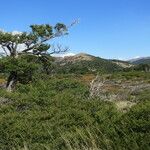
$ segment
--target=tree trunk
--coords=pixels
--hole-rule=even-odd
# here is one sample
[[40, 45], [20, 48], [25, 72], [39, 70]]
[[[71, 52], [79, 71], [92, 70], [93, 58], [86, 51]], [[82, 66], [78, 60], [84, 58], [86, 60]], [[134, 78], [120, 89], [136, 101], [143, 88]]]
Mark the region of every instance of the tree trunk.
[[8, 92], [11, 92], [15, 85], [17, 81], [18, 76], [17, 78], [17, 72], [13, 71], [12, 71], [9, 76], [7, 81], [6, 88]]

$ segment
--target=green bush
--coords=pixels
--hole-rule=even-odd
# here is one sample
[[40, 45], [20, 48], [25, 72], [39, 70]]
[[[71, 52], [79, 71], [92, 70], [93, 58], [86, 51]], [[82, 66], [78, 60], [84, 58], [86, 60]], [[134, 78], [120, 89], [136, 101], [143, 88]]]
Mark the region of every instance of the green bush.
[[[5, 150], [16, 149], [20, 149], [24, 147], [25, 142], [29, 150], [43, 150], [47, 149], [60, 150], [71, 150], [102, 149], [106, 150], [110, 149], [119, 150], [134, 149], [147, 150], [149, 149], [150, 121], [150, 112], [149, 91], [144, 91], [137, 97], [140, 99], [140, 103], [130, 109], [130, 111], [126, 113], [119, 112], [114, 104], [110, 102], [105, 102], [98, 99], [89, 99], [89, 89], [88, 85], [79, 80], [77, 76], [71, 75], [64, 75], [48, 76], [42, 74], [34, 77], [34, 82], [25, 85], [21, 84], [18, 84], [15, 91], [11, 93], [8, 93], [4, 90], [0, 90], [0, 95], [9, 99], [11, 101], [0, 104], [0, 149]], [[127, 76], [134, 78], [136, 73], [122, 73], [116, 74], [111, 75], [114, 78], [123, 78]], [[147, 80], [149, 75], [141, 73], [140, 78], [144, 78]]]

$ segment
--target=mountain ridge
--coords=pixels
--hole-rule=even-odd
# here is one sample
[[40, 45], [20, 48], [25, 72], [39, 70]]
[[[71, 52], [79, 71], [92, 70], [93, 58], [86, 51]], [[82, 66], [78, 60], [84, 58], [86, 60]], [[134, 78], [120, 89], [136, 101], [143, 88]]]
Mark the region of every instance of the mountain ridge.
[[129, 62], [133, 64], [138, 64], [136, 65], [141, 64], [150, 64], [150, 56], [146, 56], [148, 57], [142, 57], [128, 60]]
[[112, 61], [114, 63], [121, 65], [121, 66], [127, 68], [125, 67], [130, 67], [134, 65], [143, 64], [141, 63], [146, 63], [150, 64], [150, 56], [135, 58], [127, 60], [113, 59], [101, 58], [103, 57], [96, 56], [86, 53], [80, 52], [82, 53], [80, 53], [73, 55], [67, 56], [69, 55], [65, 56], [61, 57], [62, 56], [57, 57], [57, 56], [55, 57], [56, 61], [67, 61], [71, 62], [76, 61], [86, 60], [87, 61], [91, 61], [95, 58], [100, 58], [106, 60]]
[[129, 67], [129, 66], [128, 62], [120, 62], [119, 60], [113, 61], [111, 60], [98, 57], [96, 57], [92, 55], [84, 53], [80, 53], [73, 56], [59, 57], [55, 58], [55, 61], [57, 65], [57, 67], [55, 67], [58, 72], [77, 73], [89, 73], [104, 72], [109, 73], [121, 70], [123, 70], [123, 68], [125, 68]]

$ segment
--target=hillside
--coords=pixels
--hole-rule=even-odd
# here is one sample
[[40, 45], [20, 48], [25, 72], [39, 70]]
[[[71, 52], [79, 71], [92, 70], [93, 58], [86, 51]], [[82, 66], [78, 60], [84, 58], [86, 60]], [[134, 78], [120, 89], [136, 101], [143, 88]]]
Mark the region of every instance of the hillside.
[[48, 76], [43, 74], [36, 76], [33, 82], [25, 85], [19, 83], [13, 93], [9, 93], [2, 89], [0, 89], [0, 149], [5, 150], [15, 149], [20, 150], [43, 150], [47, 149], [58, 150], [60, 149], [65, 150], [85, 150], [89, 149], [93, 150], [108, 149], [123, 149], [128, 150], [132, 149], [149, 150], [150, 120], [149, 119], [150, 111], [150, 96], [149, 92], [150, 88], [150, 74], [142, 72], [121, 72], [96, 77], [94, 74], [78, 75], [62, 75]]
[[133, 59], [129, 60], [129, 62], [136, 65], [141, 64], [150, 64], [150, 57], [140, 57], [142, 58]]
[[127, 66], [127, 67], [131, 67], [130, 66], [127, 62], [117, 63], [111, 60], [109, 60], [98, 57], [93, 56], [88, 54], [82, 53], [76, 55], [75, 56], [71, 56], [62, 58], [56, 58], [56, 63], [57, 69], [55, 71], [58, 73], [77, 73], [81, 74], [88, 73], [98, 73], [96, 72], [103, 73], [110, 73], [118, 71], [120, 71]]
[[[0, 149], [3, 150], [59, 150], [109, 150], [128, 150], [132, 149], [149, 150], [150, 120], [149, 116], [150, 114], [150, 73], [145, 71], [135, 70], [131, 69], [124, 70], [132, 65], [124, 61], [112, 60], [108, 60], [86, 54], [79, 54], [74, 56], [62, 58], [54, 58], [43, 67], [40, 61], [39, 65], [34, 59], [30, 59], [30, 64], [34, 65], [36, 63], [38, 69], [35, 69], [32, 78], [28, 81], [27, 75], [20, 72], [20, 78], [12, 92], [7, 92], [5, 88], [6, 78], [9, 75], [1, 70], [0, 79]], [[53, 70], [47, 73], [47, 67]], [[28, 82], [20, 82], [26, 78]], [[32, 68], [29, 64], [29, 74]], [[22, 63], [18, 65], [22, 68]], [[23, 60], [27, 58], [19, 58]]]

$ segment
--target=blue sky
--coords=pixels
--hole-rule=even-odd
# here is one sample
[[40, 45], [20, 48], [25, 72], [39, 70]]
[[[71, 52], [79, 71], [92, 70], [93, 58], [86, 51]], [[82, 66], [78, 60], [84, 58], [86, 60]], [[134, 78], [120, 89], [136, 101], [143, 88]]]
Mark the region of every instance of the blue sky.
[[83, 52], [102, 57], [107, 58], [120, 58], [124, 59], [131, 58], [138, 56], [150, 56], [150, 0], [0, 0], [0, 28], [9, 31], [15, 31], [13, 30], [24, 31], [29, 30], [29, 24], [40, 24], [49, 23], [53, 25], [58, 22], [63, 22], [66, 24], [72, 23], [71, 22], [76, 19], [80, 19], [80, 23], [70, 29], [70, 35], [51, 42], [61, 43], [70, 47], [72, 53], [76, 53]]

